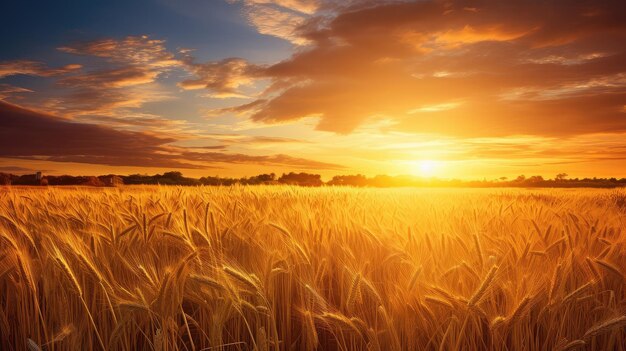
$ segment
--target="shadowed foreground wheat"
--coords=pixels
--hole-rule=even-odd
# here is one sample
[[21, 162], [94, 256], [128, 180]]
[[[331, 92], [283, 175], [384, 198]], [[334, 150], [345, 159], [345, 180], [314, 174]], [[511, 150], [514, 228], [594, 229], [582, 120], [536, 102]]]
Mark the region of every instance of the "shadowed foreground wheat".
[[626, 192], [614, 191], [574, 190], [438, 190], [263, 187], [218, 188], [129, 187], [120, 189], [0, 188], [0, 350], [311, 350], [315, 349], [344, 350], [626, 350]]

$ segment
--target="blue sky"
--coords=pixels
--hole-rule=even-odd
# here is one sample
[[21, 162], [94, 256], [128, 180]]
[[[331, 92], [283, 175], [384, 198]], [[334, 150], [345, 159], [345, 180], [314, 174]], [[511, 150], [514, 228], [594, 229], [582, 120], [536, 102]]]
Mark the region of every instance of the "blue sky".
[[[57, 51], [59, 47], [72, 43], [108, 38], [120, 38], [145, 35], [165, 41], [165, 46], [172, 51], [182, 48], [190, 48], [198, 61], [211, 61], [231, 57], [245, 57], [258, 63], [272, 63], [289, 57], [292, 47], [289, 42], [272, 36], [259, 34], [242, 16], [243, 4], [216, 0], [189, 0], [179, 1], [167, 0], [101, 1], [37, 1], [27, 0], [10, 2], [3, 6], [11, 15], [1, 22], [2, 32], [12, 34], [0, 36], [0, 44], [3, 49], [0, 53], [0, 61], [34, 59], [45, 62], [50, 66], [58, 66], [77, 62], [83, 64], [90, 61], [90, 57], [78, 57]], [[170, 118], [198, 119], [198, 111], [203, 105], [221, 107], [227, 102], [193, 98], [195, 94], [181, 94], [179, 100], [166, 103], [147, 104], [146, 111], [158, 109]], [[4, 82], [35, 90], [54, 90], [54, 82], [35, 76], [17, 75], [5, 78]], [[184, 72], [176, 71], [161, 78], [161, 82], [176, 90], [176, 84]]]
[[122, 1], [117, 0], [105, 1], [101, 0], [85, 1], [43, 1], [24, 0], [3, 3], [3, 12], [10, 16], [4, 16], [0, 25], [2, 32], [7, 34], [0, 37], [0, 44], [3, 48], [0, 58], [4, 60], [35, 57], [47, 57], [56, 62], [61, 62], [66, 58], [53, 51], [57, 47], [74, 41], [87, 40], [102, 37], [122, 37], [130, 35], [146, 35], [167, 40], [170, 46], [195, 48], [199, 58], [206, 60], [215, 60], [225, 57], [238, 56], [263, 61], [273, 61], [287, 56], [290, 51], [290, 44], [274, 37], [257, 34], [256, 30], [242, 19], [242, 5], [218, 0], [186, 0], [180, 1], [164, 0], [156, 1], [144, 0]]

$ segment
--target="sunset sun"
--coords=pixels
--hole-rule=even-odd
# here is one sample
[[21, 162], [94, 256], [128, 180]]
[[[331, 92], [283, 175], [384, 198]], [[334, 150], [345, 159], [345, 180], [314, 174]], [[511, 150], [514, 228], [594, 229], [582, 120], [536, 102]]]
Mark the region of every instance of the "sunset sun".
[[411, 172], [416, 175], [426, 177], [436, 176], [438, 171], [438, 162], [430, 159], [414, 161], [410, 162], [411, 168]]
[[436, 165], [434, 161], [429, 160], [419, 161], [419, 168], [422, 173], [426, 175], [430, 175], [434, 173]]

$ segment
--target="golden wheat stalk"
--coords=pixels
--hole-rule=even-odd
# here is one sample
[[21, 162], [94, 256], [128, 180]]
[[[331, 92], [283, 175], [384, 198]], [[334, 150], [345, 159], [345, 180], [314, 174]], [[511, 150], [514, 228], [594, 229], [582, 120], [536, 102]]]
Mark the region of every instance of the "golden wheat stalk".
[[468, 303], [469, 306], [474, 306], [478, 302], [479, 302], [490, 285], [495, 277], [498, 267], [494, 265], [491, 268], [483, 281], [476, 291], [469, 300]]
[[611, 263], [600, 259], [595, 259], [594, 262], [607, 271], [613, 274], [622, 279], [624, 279], [624, 275], [620, 269]]
[[558, 347], [558, 351], [570, 351], [579, 348], [584, 347], [586, 344], [587, 343], [583, 340], [575, 340], [566, 344], [559, 348]]
[[626, 326], [626, 315], [613, 318], [600, 323], [594, 326], [587, 330], [582, 339], [587, 339], [606, 333], [615, 329], [619, 329]]
[[346, 306], [350, 311], [354, 306], [354, 305], [360, 286], [361, 278], [361, 274], [357, 273], [353, 278], [350, 286], [346, 300]]

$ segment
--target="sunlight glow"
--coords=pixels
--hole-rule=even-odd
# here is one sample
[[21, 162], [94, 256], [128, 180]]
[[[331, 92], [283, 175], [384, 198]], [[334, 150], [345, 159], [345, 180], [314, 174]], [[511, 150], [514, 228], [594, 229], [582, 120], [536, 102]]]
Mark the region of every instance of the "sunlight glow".
[[414, 173], [421, 176], [428, 177], [434, 176], [437, 172], [437, 162], [432, 160], [421, 160], [417, 161], [411, 162], [412, 173]]
[[420, 162], [420, 170], [422, 173], [429, 174], [433, 172], [434, 168], [434, 162], [432, 161], [427, 160], [425, 161]]

